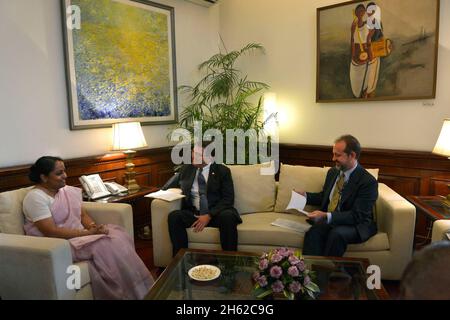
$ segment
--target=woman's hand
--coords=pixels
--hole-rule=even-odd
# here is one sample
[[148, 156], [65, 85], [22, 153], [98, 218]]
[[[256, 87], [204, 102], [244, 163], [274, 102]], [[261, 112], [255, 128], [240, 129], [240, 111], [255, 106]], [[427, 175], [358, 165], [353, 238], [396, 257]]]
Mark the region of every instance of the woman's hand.
[[97, 226], [98, 225], [93, 225], [87, 230], [87, 234], [85, 235], [92, 235], [103, 234], [107, 235], [109, 232], [109, 231], [105, 225], [101, 225]]
[[106, 236], [109, 232], [108, 228], [104, 225], [103, 224], [99, 226], [98, 230], [100, 234], [105, 234]]

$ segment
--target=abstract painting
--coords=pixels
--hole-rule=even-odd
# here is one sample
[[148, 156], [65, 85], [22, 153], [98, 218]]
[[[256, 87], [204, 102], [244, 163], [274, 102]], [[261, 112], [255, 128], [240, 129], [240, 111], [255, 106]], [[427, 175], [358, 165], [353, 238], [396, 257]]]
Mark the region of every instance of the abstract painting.
[[68, 93], [70, 126], [72, 130], [106, 127], [118, 122], [137, 121], [144, 125], [174, 123], [178, 121], [175, 51], [174, 8], [148, 1], [112, 0], [62, 0], [63, 26], [65, 39], [66, 69]]
[[317, 47], [316, 102], [354, 102], [384, 100], [435, 99], [439, 28], [439, 0], [376, 0], [374, 1], [351, 1], [317, 9]]

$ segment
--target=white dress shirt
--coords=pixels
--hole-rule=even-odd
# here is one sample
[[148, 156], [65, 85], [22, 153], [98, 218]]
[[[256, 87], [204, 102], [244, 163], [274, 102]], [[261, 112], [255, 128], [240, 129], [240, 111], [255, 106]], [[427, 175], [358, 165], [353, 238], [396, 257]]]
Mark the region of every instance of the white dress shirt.
[[[191, 190], [192, 203], [197, 210], [200, 210], [200, 199], [198, 183], [198, 179], [199, 169], [197, 169], [196, 173]], [[206, 184], [208, 181], [209, 172], [211, 163], [209, 163], [203, 168], [202, 173], [205, 179]]]

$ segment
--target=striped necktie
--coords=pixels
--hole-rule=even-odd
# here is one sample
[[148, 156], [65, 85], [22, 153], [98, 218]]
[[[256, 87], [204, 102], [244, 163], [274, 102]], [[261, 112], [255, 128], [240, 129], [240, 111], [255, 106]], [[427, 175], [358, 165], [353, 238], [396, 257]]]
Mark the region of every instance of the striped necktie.
[[335, 211], [338, 205], [342, 191], [344, 185], [345, 179], [344, 173], [342, 172], [341, 172], [336, 182], [335, 187], [333, 191], [333, 194], [328, 206], [328, 212], [332, 212]]
[[207, 185], [204, 177], [202, 172], [204, 168], [199, 168], [198, 177], [197, 179], [199, 192], [200, 202], [199, 214], [202, 215], [208, 214], [209, 212], [207, 196]]

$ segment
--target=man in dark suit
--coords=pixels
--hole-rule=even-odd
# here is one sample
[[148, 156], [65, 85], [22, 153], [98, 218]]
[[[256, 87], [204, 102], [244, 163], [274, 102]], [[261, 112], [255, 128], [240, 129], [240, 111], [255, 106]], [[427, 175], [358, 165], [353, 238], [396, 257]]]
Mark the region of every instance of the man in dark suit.
[[378, 232], [373, 217], [373, 208], [378, 195], [378, 183], [374, 177], [358, 164], [361, 148], [357, 139], [350, 135], [344, 135], [336, 140], [333, 149], [333, 160], [336, 165], [328, 171], [322, 192], [318, 193], [306, 193], [302, 191], [295, 191], [307, 197], [307, 204], [320, 206], [320, 210], [310, 213], [308, 221], [313, 225], [305, 235], [303, 250], [303, 255], [330, 256], [343, 256], [348, 244], [363, 243]]
[[[237, 227], [242, 221], [237, 210], [233, 207], [234, 201], [234, 188], [230, 169], [223, 165], [215, 163], [212, 158], [206, 157], [203, 152], [206, 144], [202, 147], [194, 147], [192, 157], [192, 164], [183, 165], [177, 174], [170, 180], [166, 184], [162, 189], [175, 188], [181, 188], [183, 195], [187, 196], [183, 198], [181, 210], [174, 211], [170, 213], [168, 218], [169, 232], [173, 247], [173, 256], [179, 251], [179, 249], [188, 247], [188, 239], [186, 228], [194, 228], [194, 232], [201, 232], [206, 226], [219, 228], [221, 245], [223, 250], [230, 251], [237, 251], [237, 242], [238, 240]], [[194, 157], [198, 158], [200, 163], [196, 164]]]

